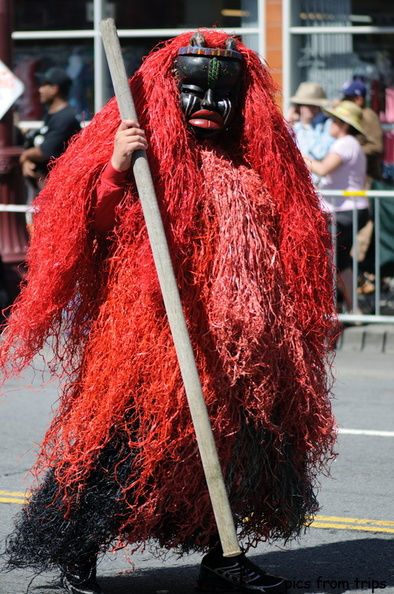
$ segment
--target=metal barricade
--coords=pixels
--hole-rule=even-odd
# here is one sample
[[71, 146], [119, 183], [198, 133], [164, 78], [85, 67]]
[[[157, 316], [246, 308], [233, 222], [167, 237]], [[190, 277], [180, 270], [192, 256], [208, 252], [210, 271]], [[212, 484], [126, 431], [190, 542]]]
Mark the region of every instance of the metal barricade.
[[21, 213], [26, 212], [30, 212], [33, 210], [31, 206], [24, 205], [4, 204], [0, 203], [0, 212], [19, 212]]
[[[329, 190], [319, 192], [322, 196], [329, 197], [355, 197], [355, 204], [353, 208], [353, 250], [352, 254], [353, 266], [353, 287], [352, 312], [338, 312], [338, 319], [346, 323], [352, 322], [371, 323], [394, 323], [394, 302], [393, 305], [393, 314], [381, 314], [381, 266], [380, 257], [381, 247], [380, 202], [382, 198], [387, 199], [394, 200], [394, 191], [384, 190], [357, 191]], [[361, 196], [366, 197], [374, 204], [374, 214], [372, 218], [374, 227], [374, 282], [375, 288], [373, 298], [373, 313], [356, 313], [359, 307], [360, 297], [358, 293], [359, 266], [357, 239], [358, 230], [356, 199]], [[335, 286], [334, 290], [336, 291], [337, 281], [336, 258], [337, 260], [337, 241], [335, 213], [333, 213], [331, 228], [333, 243], [334, 260], [335, 270]], [[393, 233], [393, 247], [394, 245], [394, 231]]]

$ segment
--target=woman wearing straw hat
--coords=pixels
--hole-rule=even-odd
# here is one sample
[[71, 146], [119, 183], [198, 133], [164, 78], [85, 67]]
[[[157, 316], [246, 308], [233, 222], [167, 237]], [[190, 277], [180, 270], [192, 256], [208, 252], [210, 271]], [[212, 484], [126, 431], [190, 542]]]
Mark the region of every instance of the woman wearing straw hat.
[[[332, 119], [330, 133], [335, 139], [327, 155], [322, 161], [311, 160], [304, 154], [304, 159], [311, 173], [321, 177], [318, 189], [325, 190], [333, 189], [337, 190], [358, 191], [365, 189], [366, 179], [366, 157], [358, 141], [355, 137], [358, 133], [365, 134], [361, 124], [362, 116], [362, 109], [351, 101], [343, 101], [334, 107], [323, 109]], [[351, 251], [353, 240], [353, 210], [356, 206], [357, 212], [358, 228], [362, 228], [370, 218], [367, 197], [354, 197], [350, 196], [338, 197], [323, 196], [322, 200], [323, 208], [327, 211], [336, 213], [336, 219], [338, 235], [337, 265], [340, 272], [344, 291], [344, 296], [347, 308], [351, 311], [353, 302], [352, 289], [352, 264]]]

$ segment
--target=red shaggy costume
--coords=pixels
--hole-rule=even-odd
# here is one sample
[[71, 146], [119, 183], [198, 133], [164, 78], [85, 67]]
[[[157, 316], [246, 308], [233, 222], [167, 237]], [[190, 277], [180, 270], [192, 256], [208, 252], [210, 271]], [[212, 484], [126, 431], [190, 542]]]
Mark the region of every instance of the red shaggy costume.
[[[146, 131], [149, 146], [148, 155], [185, 313], [238, 532], [245, 548], [264, 539], [291, 538], [310, 522], [317, 506], [313, 490], [317, 475], [332, 458], [335, 430], [330, 404], [327, 365], [334, 310], [329, 237], [305, 164], [273, 99], [274, 83], [254, 52], [238, 43], [243, 65], [238, 114], [232, 128], [213, 140], [198, 140], [185, 124], [173, 68], [178, 49], [189, 44], [189, 32], [170, 41], [151, 53], [130, 82], [141, 127]], [[106, 549], [109, 543], [139, 545], [149, 542], [155, 547], [203, 550], [216, 530], [172, 339], [164, 309], [143, 218], [131, 173], [118, 208], [115, 229], [105, 237], [96, 233], [92, 212], [101, 172], [111, 157], [114, 136], [120, 122], [116, 100], [111, 100], [59, 159], [36, 203], [38, 213], [28, 258], [29, 272], [26, 284], [12, 314], [1, 349], [1, 359], [9, 377], [31, 362], [48, 338], [56, 349], [52, 369], [64, 379], [58, 410], [45, 437], [35, 471], [41, 480], [29, 503], [22, 511], [7, 545], [11, 564], [45, 569], [59, 563], [75, 563]], [[225, 33], [205, 31], [208, 47], [224, 47]]]

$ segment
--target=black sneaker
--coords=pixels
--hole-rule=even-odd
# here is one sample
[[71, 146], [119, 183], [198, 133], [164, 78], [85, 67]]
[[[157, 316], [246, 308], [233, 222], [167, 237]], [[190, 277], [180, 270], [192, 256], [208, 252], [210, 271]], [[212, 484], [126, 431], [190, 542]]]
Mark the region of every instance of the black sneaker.
[[235, 557], [228, 558], [221, 556], [207, 554], [202, 560], [200, 570], [197, 587], [200, 591], [209, 592], [232, 592], [236, 591], [245, 592], [251, 592], [263, 594], [282, 594], [287, 591], [285, 579], [271, 575], [265, 572], [252, 562], [246, 558], [245, 553]]
[[72, 594], [101, 594], [102, 590], [99, 585], [96, 579], [96, 569], [95, 567], [86, 572], [73, 572], [66, 570], [62, 576], [62, 586], [67, 593]]

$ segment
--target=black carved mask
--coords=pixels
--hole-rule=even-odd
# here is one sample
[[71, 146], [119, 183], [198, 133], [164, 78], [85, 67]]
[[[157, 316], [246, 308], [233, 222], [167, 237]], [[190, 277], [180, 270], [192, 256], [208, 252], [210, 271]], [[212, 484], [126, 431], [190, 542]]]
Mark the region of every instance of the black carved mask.
[[181, 97], [181, 107], [189, 124], [197, 135], [207, 138], [214, 136], [224, 129], [228, 128], [234, 117], [237, 104], [241, 67], [241, 54], [231, 49], [219, 49], [196, 46], [192, 46], [179, 49], [179, 53], [175, 63]]

